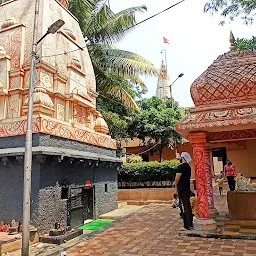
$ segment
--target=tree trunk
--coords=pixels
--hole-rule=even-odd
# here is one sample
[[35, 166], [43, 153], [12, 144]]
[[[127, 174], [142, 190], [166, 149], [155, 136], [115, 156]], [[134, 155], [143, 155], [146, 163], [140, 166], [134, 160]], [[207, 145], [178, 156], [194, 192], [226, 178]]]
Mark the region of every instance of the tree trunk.
[[163, 147], [161, 143], [160, 148], [160, 157], [159, 161], [161, 164], [162, 160]]

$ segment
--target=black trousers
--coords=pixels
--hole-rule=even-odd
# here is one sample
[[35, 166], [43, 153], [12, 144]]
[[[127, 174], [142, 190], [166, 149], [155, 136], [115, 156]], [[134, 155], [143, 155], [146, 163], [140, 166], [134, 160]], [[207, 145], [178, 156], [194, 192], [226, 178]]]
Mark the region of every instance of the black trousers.
[[181, 199], [182, 207], [182, 215], [184, 223], [184, 227], [185, 229], [189, 229], [193, 227], [193, 219], [192, 210], [190, 202], [190, 190], [186, 190], [184, 191], [180, 191], [178, 192], [179, 196], [180, 201]]
[[234, 191], [235, 189], [236, 182], [234, 176], [227, 176], [228, 183], [230, 191]]

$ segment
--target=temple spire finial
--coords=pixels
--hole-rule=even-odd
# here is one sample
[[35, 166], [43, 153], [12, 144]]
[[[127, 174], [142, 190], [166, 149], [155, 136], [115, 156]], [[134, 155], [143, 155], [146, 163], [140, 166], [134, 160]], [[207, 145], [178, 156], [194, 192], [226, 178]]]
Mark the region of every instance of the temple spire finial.
[[230, 45], [230, 51], [234, 51], [236, 49], [235, 44], [235, 38], [232, 31], [230, 31], [230, 39], [229, 37]]

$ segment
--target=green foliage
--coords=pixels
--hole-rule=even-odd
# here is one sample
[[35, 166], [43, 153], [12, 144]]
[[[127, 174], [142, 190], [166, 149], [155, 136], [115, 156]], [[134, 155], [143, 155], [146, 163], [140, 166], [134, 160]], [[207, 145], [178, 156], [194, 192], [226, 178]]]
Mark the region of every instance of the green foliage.
[[147, 10], [145, 6], [138, 6], [129, 8], [115, 14], [109, 7], [106, 0], [69, 0], [69, 8], [72, 13], [78, 18], [80, 26], [84, 35], [90, 43], [110, 44], [111, 45], [118, 42], [123, 39], [125, 35], [129, 32], [127, 29], [136, 24], [136, 20], [135, 16], [136, 12], [143, 13]]
[[185, 115], [189, 115], [190, 114], [190, 110], [189, 109], [185, 109]]
[[119, 98], [123, 103], [134, 109], [138, 108], [134, 100], [134, 97], [137, 92], [137, 88], [132, 85], [139, 85], [143, 91], [147, 89], [143, 81], [141, 80], [140, 75], [157, 75], [158, 71], [151, 63], [144, 58], [134, 53], [117, 49], [112, 45], [123, 39], [126, 34], [133, 30], [131, 28], [136, 22], [135, 13], [142, 13], [146, 11], [146, 6], [131, 7], [115, 14], [107, 5], [107, 1], [97, 0], [69, 0], [69, 9], [77, 18], [85, 39], [94, 69], [97, 85], [97, 91], [106, 96], [110, 95], [113, 97]]
[[107, 97], [100, 95], [97, 99], [97, 110], [102, 113], [103, 116], [108, 125], [111, 137], [117, 140], [117, 154], [118, 156], [122, 156], [124, 155], [124, 151], [121, 147], [121, 141], [125, 138], [129, 137], [128, 130], [129, 130], [129, 126], [133, 119], [134, 111], [129, 108], [123, 104], [120, 100], [112, 97], [111, 99], [111, 96]]
[[254, 36], [250, 39], [243, 39], [245, 38], [240, 39], [236, 39], [235, 44], [237, 50], [248, 50], [255, 51], [256, 49], [256, 37]]
[[104, 112], [103, 115], [109, 127], [111, 137], [115, 139], [120, 140], [126, 136], [127, 132], [128, 125], [126, 121], [127, 120], [122, 119], [118, 114], [109, 112]]
[[110, 135], [115, 139], [120, 141], [123, 139], [128, 137], [128, 129], [133, 119], [134, 111], [129, 108], [123, 104], [122, 103], [119, 99], [113, 98], [110, 96], [106, 98], [106, 97], [99, 96], [97, 100], [97, 110], [101, 112], [109, 127], [110, 131]]
[[[237, 17], [241, 17], [247, 25], [253, 22], [255, 14], [256, 14], [255, 9], [256, 11], [256, 1], [254, 0], [210, 0], [209, 2], [205, 4], [204, 11], [212, 14], [217, 12], [221, 14], [221, 16], [225, 18], [227, 17], [231, 20], [233, 20]], [[225, 21], [222, 21], [221, 24], [225, 24]]]
[[123, 165], [122, 166], [118, 171], [118, 181], [133, 182], [158, 181], [165, 181], [167, 180], [174, 181], [177, 167], [179, 165], [179, 161], [175, 160], [171, 160], [173, 161], [167, 161], [160, 163], [156, 162], [152, 162], [132, 163], [133, 164], [128, 163]]
[[158, 149], [160, 153], [160, 162], [162, 159], [162, 151], [165, 146], [174, 147], [176, 143], [181, 143], [181, 136], [174, 131], [174, 127], [175, 123], [181, 119], [181, 114], [178, 105], [174, 101], [170, 100], [163, 101], [157, 97], [153, 97], [149, 99], [145, 99], [140, 102], [140, 111], [135, 114], [133, 118], [133, 121], [129, 127], [129, 133], [131, 137], [135, 137], [140, 139], [145, 142], [147, 138], [152, 138], [146, 143], [150, 144], [155, 143], [159, 144]]
[[142, 157], [138, 155], [133, 154], [127, 157], [127, 163], [139, 163], [143, 162], [143, 161]]

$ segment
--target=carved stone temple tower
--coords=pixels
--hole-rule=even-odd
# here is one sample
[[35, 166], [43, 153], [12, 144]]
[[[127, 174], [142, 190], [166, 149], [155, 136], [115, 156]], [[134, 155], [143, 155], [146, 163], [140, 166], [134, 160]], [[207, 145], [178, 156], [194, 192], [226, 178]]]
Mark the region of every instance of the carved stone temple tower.
[[166, 64], [165, 64], [163, 60], [161, 65], [160, 72], [158, 79], [156, 92], [156, 96], [163, 100], [170, 98], [171, 98], [171, 93], [169, 84], [169, 80], [167, 72]]
[[[97, 95], [95, 77], [91, 61], [77, 20], [68, 10], [68, 0], [39, 0], [39, 7], [38, 12], [39, 18], [38, 39], [45, 34], [49, 26], [59, 19], [65, 20], [65, 25], [55, 34], [49, 34], [39, 45], [34, 100], [33, 125], [33, 158], [32, 181], [32, 224], [36, 225], [40, 230], [48, 230], [57, 222], [66, 225], [76, 226], [83, 223], [84, 219], [96, 217], [117, 207], [117, 185], [116, 170], [121, 161], [116, 156], [116, 143], [108, 134], [108, 127], [100, 113], [96, 111], [96, 101]], [[0, 7], [0, 174], [1, 178], [0, 195], [0, 220], [7, 221], [14, 219], [22, 221], [23, 179], [23, 161], [26, 126], [26, 117], [28, 105], [28, 92], [33, 23], [35, 12], [35, 0], [10, 0], [4, 2]]]

